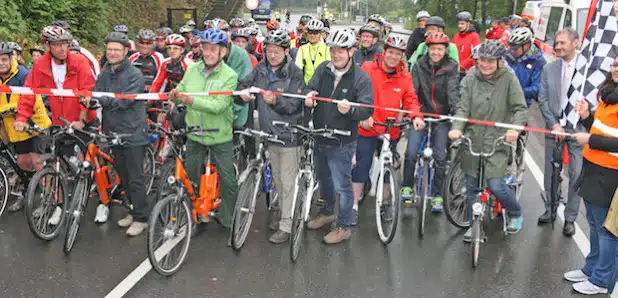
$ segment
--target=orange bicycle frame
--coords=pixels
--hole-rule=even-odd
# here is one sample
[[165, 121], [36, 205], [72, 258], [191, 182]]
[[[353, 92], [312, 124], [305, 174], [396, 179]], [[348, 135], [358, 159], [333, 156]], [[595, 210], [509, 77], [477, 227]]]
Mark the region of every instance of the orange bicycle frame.
[[116, 181], [112, 182], [112, 178], [110, 172], [110, 167], [106, 165], [101, 166], [99, 162], [99, 157], [108, 162], [113, 164], [113, 159], [107, 154], [101, 150], [93, 143], [88, 144], [88, 149], [85, 160], [89, 162], [93, 165], [94, 169], [94, 174], [95, 182], [99, 196], [99, 200], [104, 204], [109, 204], [110, 200], [108, 190], [112, 188], [114, 184], [118, 184], [121, 182], [117, 174], [116, 176]]
[[192, 213], [193, 221], [197, 223], [197, 216], [208, 219], [210, 211], [216, 209], [220, 205], [221, 201], [219, 198], [220, 194], [220, 185], [219, 176], [216, 168], [210, 161], [206, 162], [204, 168], [205, 170], [200, 177], [199, 196], [196, 194], [194, 189], [184, 167], [182, 158], [178, 157], [177, 156], [174, 176], [176, 180], [183, 184], [187, 191], [192, 201]]

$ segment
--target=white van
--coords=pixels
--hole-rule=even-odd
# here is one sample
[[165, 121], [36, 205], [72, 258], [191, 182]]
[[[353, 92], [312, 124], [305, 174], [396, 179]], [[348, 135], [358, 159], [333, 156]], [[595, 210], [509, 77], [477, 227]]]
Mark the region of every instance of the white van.
[[553, 49], [555, 33], [565, 27], [570, 27], [575, 29], [578, 33], [581, 40], [585, 27], [591, 0], [565, 0], [563, 1], [540, 1], [539, 11], [539, 15], [534, 22], [536, 27], [534, 29], [535, 37], [535, 41], [547, 55], [553, 55]]

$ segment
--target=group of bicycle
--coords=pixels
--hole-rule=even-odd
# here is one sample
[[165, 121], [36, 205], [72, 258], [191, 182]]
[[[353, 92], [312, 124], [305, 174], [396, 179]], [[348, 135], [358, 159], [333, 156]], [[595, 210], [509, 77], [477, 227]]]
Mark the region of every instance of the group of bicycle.
[[[99, 194], [95, 223], [107, 222], [112, 202], [122, 202], [130, 211], [118, 223], [132, 237], [148, 231], [148, 252], [154, 268], [161, 274], [173, 274], [182, 264], [197, 225], [215, 219], [230, 230], [229, 245], [238, 250], [245, 244], [260, 193], [266, 193], [272, 244], [289, 242], [293, 261], [297, 259], [306, 229], [332, 228], [322, 240], [331, 245], [351, 238], [353, 226], [358, 223], [358, 204], [375, 195], [377, 232], [381, 241], [389, 244], [395, 236], [400, 210], [419, 206], [419, 236], [423, 236], [428, 202], [432, 211], [441, 212], [444, 200], [449, 221], [466, 230], [464, 240], [473, 243], [475, 266], [484, 234], [480, 225], [486, 216], [502, 215], [504, 233], [518, 233], [523, 220], [518, 198], [522, 185], [524, 137], [518, 131], [457, 121], [450, 123], [442, 115], [525, 125], [528, 107], [538, 97], [540, 72], [544, 62], [528, 28], [513, 28], [507, 47], [492, 39], [481, 44], [468, 11], [457, 14], [459, 31], [451, 40], [444, 32], [445, 20], [422, 11], [416, 16], [419, 26], [408, 42], [398, 35], [388, 33], [392, 28], [381, 16], [373, 14], [360, 29], [347, 28], [331, 32], [322, 21], [304, 15], [293, 33], [274, 20], [267, 21], [264, 39], [258, 28], [241, 19], [205, 19], [203, 32], [190, 20], [175, 34], [171, 28], [142, 29], [136, 34], [137, 44], [129, 39], [126, 25], [117, 25], [105, 40], [105, 56], [96, 62], [74, 40], [67, 22], [59, 21], [42, 29], [40, 55], [29, 70], [18, 62], [22, 50], [7, 42], [0, 43], [0, 81], [1, 85], [98, 91], [122, 94], [169, 93], [169, 101], [130, 100], [107, 96], [94, 98], [84, 97], [1, 94], [0, 109], [9, 145], [0, 150], [22, 182], [10, 211], [20, 210], [23, 205], [32, 231], [40, 238], [50, 240], [58, 236], [61, 227], [66, 226], [65, 253], [71, 251], [90, 193]], [[408, 136], [402, 183], [396, 144], [404, 134]], [[468, 146], [459, 152], [457, 162], [448, 166], [449, 141]], [[2, 175], [5, 190], [19, 184]], [[315, 217], [310, 211], [315, 202], [321, 208]], [[465, 187], [455, 187], [465, 175]], [[153, 189], [155, 201], [147, 199]]]

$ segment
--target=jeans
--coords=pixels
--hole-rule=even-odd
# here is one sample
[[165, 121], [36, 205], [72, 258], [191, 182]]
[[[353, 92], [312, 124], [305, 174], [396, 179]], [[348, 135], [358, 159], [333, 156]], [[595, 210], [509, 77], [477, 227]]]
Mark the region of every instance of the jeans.
[[145, 182], [146, 178], [143, 169], [143, 163], [146, 150], [146, 145], [141, 146], [116, 146], [112, 147], [115, 168], [120, 177], [121, 187], [126, 192], [128, 200], [134, 207], [129, 211], [135, 222], [148, 222], [149, 213], [147, 196]]
[[[492, 193], [501, 203], [506, 210], [508, 218], [516, 218], [522, 215], [521, 207], [516, 198], [514, 191], [510, 189], [504, 180], [504, 178], [491, 178], [487, 180], [487, 185]], [[478, 178], [469, 175], [465, 175], [465, 180], [467, 191], [468, 206], [467, 206], [470, 223], [472, 220], [472, 204], [477, 201], [478, 187]]]
[[[376, 151], [380, 152], [381, 150], [382, 143], [378, 137], [373, 137], [359, 136], [357, 140], [356, 155], [356, 164], [352, 171], [352, 183], [359, 183], [363, 184], [369, 182], [370, 178], [370, 172], [373, 161], [374, 155]], [[391, 149], [395, 150], [398, 140], [391, 140]]]
[[273, 178], [275, 181], [275, 186], [279, 195], [281, 213], [281, 217], [279, 223], [279, 230], [289, 233], [291, 232], [292, 222], [292, 216], [293, 212], [292, 207], [292, 202], [294, 198], [294, 192], [296, 177], [298, 172], [300, 155], [300, 147], [284, 147], [272, 145], [268, 148], [270, 155], [270, 159]]
[[618, 254], [618, 238], [606, 230], [603, 226], [609, 209], [605, 208], [584, 201], [589, 228], [590, 228], [590, 251], [586, 258], [584, 267], [581, 270], [589, 277], [589, 281], [599, 287], [608, 289], [611, 294], [618, 278], [617, 262]]
[[352, 226], [354, 197], [352, 187], [351, 173], [352, 161], [353, 156], [356, 149], [356, 140], [347, 144], [341, 145], [328, 145], [320, 144], [316, 145], [315, 160], [317, 172], [317, 177], [320, 183], [321, 196], [326, 202], [320, 211], [320, 215], [331, 216], [335, 214], [335, 205], [337, 194], [339, 197], [339, 208], [337, 218], [337, 227], [347, 228]]
[[[432, 195], [436, 195], [440, 193], [442, 189], [445, 177], [445, 173], [447, 157], [448, 133], [450, 127], [448, 123], [439, 123], [434, 125], [433, 123], [431, 140], [433, 153], [435, 171], [432, 188]], [[426, 134], [426, 129], [424, 130], [418, 131], [411, 127], [408, 134], [408, 142], [405, 155], [405, 159], [403, 183], [402, 187], [413, 187], [415, 184], [414, 178], [420, 145]]]
[[212, 157], [216, 165], [220, 180], [220, 185], [221, 203], [218, 209], [221, 221], [224, 227], [231, 227], [232, 219], [238, 193], [238, 188], [236, 175], [233, 163], [233, 157], [234, 153], [232, 140], [225, 143], [213, 145], [205, 145], [188, 139], [186, 143], [186, 150], [184, 166], [191, 181], [195, 183], [199, 183], [200, 177], [203, 172], [207, 156], [208, 149], [211, 150]]
[[[569, 158], [568, 173], [569, 181], [567, 198], [567, 202], [564, 213], [566, 221], [574, 222], [578, 215], [581, 198], [577, 193], [576, 188], [576, 184], [582, 168], [583, 160], [583, 147], [579, 145], [574, 140], [567, 143]], [[553, 158], [553, 150], [555, 146], [555, 140], [545, 138], [545, 163], [544, 168], [545, 172], [544, 179], [546, 198], [551, 198], [550, 189], [551, 191], [551, 179], [552, 167], [551, 162]], [[546, 200], [546, 210], [550, 211], [551, 200]]]

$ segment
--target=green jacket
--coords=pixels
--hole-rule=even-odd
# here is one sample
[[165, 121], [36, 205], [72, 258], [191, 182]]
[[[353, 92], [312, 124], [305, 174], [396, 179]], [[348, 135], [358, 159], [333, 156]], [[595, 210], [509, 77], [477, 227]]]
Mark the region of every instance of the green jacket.
[[[426, 54], [428, 54], [428, 48], [424, 42], [419, 45], [417, 49], [411, 57], [410, 56], [409, 63], [409, 69], [411, 70], [418, 59], [422, 56]], [[455, 60], [458, 64], [459, 66], [459, 62], [458, 51], [456, 45], [452, 43], [449, 43], [448, 49], [448, 53], [449, 57]]]
[[[460, 101], [454, 116], [459, 117], [508, 123], [519, 125], [524, 125], [527, 120], [527, 106], [521, 86], [515, 74], [507, 66], [499, 68], [493, 78], [489, 80], [484, 79], [476, 68], [470, 70], [461, 82], [460, 95]], [[452, 124], [452, 129], [461, 131], [471, 138], [474, 152], [491, 152], [494, 140], [506, 133], [506, 129], [483, 125], [471, 124], [455, 120]], [[505, 145], [501, 145], [494, 155], [487, 159], [485, 170], [485, 178], [503, 178], [507, 167], [508, 157], [510, 148]], [[460, 152], [462, 159], [462, 169], [466, 174], [476, 177], [478, 168], [478, 158], [470, 155], [467, 148], [461, 147]]]
[[[252, 72], [252, 64], [247, 52], [243, 49], [233, 44], [231, 44], [230, 50], [228, 55], [224, 58], [224, 62], [234, 71], [236, 72], [239, 81], [247, 75]], [[234, 103], [233, 107], [234, 115], [234, 124], [238, 127], [242, 127], [247, 120], [248, 116], [248, 111], [249, 109], [247, 104], [238, 104]]]
[[[187, 127], [198, 125], [203, 128], [219, 128], [219, 132], [209, 132], [199, 136], [195, 135], [189, 135], [188, 138], [196, 142], [206, 145], [212, 145], [225, 143], [231, 141], [233, 136], [232, 126], [233, 116], [233, 111], [232, 106], [233, 100], [233, 96], [194, 96], [194, 100], [193, 104], [187, 106], [186, 123]], [[184, 77], [177, 87], [177, 91], [188, 93], [218, 91], [227, 91], [236, 90], [238, 80], [238, 76], [235, 71], [222, 61], [218, 68], [208, 74], [205, 73], [205, 66], [203, 60], [189, 66], [185, 73]]]

